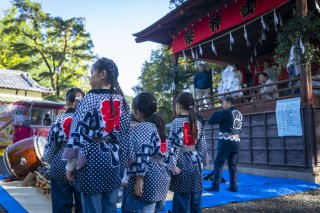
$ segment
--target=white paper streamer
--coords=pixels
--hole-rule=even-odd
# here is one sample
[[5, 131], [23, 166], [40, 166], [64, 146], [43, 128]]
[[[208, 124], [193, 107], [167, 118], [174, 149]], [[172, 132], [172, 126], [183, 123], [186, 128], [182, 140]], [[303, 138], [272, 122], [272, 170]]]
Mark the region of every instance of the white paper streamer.
[[267, 26], [263, 18], [263, 16], [261, 16], [261, 23], [264, 30], [268, 29], [267, 28]]
[[279, 23], [282, 28], [283, 24], [281, 16], [279, 14]]
[[277, 14], [276, 15], [276, 10], [272, 11], [274, 12], [274, 21], [275, 25], [278, 25], [279, 24], [279, 20]]
[[234, 43], [234, 39], [232, 35], [232, 34], [231, 30], [229, 35], [230, 39], [230, 51], [232, 51], [232, 46]]
[[301, 36], [300, 39], [299, 43], [302, 54], [305, 54], [305, 49], [304, 45], [302, 41], [302, 40]]
[[263, 40], [261, 41], [266, 40], [266, 35], [264, 31], [262, 31], [261, 36], [261, 40]]
[[195, 55], [196, 59], [200, 58], [198, 56], [198, 52], [199, 51], [195, 50]]
[[203, 51], [201, 45], [199, 45], [199, 52], [201, 56], [203, 55]]
[[244, 37], [246, 41], [248, 47], [249, 45], [250, 47], [250, 43], [248, 39], [248, 36], [245, 25], [244, 26]]
[[275, 31], [278, 31], [277, 25], [279, 24], [279, 20], [277, 14], [276, 15], [276, 10], [274, 10], [274, 19]]
[[250, 62], [253, 63], [253, 57], [251, 55]]
[[193, 59], [195, 59], [195, 55], [192, 47], [191, 50], [191, 54]]
[[211, 46], [212, 50], [215, 54], [217, 57], [217, 53], [216, 48], [212, 39]]
[[317, 11], [318, 11], [319, 14], [320, 12], [320, 7], [318, 3], [317, 2], [316, 0], [315, 2]]
[[185, 62], [186, 60], [186, 55], [184, 49], [183, 51], [183, 56]]

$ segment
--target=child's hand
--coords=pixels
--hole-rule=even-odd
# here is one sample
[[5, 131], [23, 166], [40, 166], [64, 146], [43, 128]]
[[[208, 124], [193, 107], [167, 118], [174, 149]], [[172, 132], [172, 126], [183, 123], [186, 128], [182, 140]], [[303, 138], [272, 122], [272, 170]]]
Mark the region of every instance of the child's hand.
[[128, 182], [121, 182], [121, 187], [123, 188], [127, 188], [128, 184]]
[[73, 182], [75, 180], [75, 176], [73, 171], [66, 171], [66, 178], [69, 182]]
[[176, 167], [175, 166], [172, 172], [173, 172], [173, 175], [179, 175], [180, 174], [182, 170], [180, 168]]
[[142, 197], [143, 191], [142, 192], [144, 182], [143, 181], [143, 177], [139, 176], [137, 176], [136, 179], [135, 185], [134, 187], [135, 195], [139, 197]]

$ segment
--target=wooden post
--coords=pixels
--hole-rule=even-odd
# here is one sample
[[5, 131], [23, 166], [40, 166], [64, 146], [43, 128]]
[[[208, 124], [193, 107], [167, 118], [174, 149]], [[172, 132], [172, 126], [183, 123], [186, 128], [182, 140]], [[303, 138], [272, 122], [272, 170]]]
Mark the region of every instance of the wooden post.
[[[305, 155], [306, 164], [309, 168], [313, 168], [316, 164], [316, 149], [314, 137], [313, 119], [313, 113], [312, 109], [313, 105], [312, 82], [311, 67], [308, 63], [300, 65], [301, 69], [301, 89], [302, 107], [304, 131], [305, 144], [306, 156]], [[306, 16], [308, 13], [308, 0], [296, 0], [297, 16]], [[306, 46], [309, 44], [309, 41], [304, 41]]]
[[179, 55], [175, 54], [173, 56], [174, 67], [173, 65], [173, 81], [174, 85], [173, 92], [172, 111], [173, 118], [174, 117], [176, 116], [175, 107], [175, 100], [178, 95], [179, 91], [178, 92], [177, 86], [179, 82], [178, 64], [178, 56]]

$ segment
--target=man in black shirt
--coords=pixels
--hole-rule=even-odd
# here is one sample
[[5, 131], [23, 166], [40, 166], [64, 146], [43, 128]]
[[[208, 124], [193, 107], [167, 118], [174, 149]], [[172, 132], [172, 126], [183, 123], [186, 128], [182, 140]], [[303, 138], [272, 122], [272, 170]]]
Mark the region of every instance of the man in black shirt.
[[219, 131], [218, 150], [217, 155], [214, 162], [214, 179], [210, 188], [205, 188], [205, 190], [210, 191], [218, 192], [220, 189], [220, 185], [222, 174], [223, 166], [226, 159], [228, 160], [228, 166], [230, 177], [230, 188], [227, 189], [233, 192], [237, 192], [237, 169], [238, 155], [240, 143], [240, 133], [242, 126], [242, 114], [234, 107], [235, 101], [232, 96], [226, 96], [223, 101], [223, 110], [214, 113], [211, 117], [208, 122], [210, 124], [219, 124]]
[[[212, 92], [212, 86], [213, 88], [212, 81], [212, 74], [210, 71], [206, 71], [205, 64], [205, 62], [203, 61], [199, 61], [198, 63], [198, 67], [199, 71], [195, 74], [194, 79], [194, 87], [195, 91], [196, 99], [208, 98], [208, 96], [210, 96]], [[210, 99], [207, 99], [199, 101], [200, 109], [204, 109], [211, 108], [211, 104], [212, 104]]]

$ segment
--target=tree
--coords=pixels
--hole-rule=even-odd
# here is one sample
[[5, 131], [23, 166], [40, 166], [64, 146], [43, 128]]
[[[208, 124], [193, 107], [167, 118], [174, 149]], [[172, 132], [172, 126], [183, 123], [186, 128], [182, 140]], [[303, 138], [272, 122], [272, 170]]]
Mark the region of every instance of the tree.
[[0, 21], [0, 38], [1, 36], [0, 43], [0, 68], [12, 69], [23, 70], [31, 68], [31, 62], [30, 64], [31, 59], [30, 57], [24, 56], [24, 57], [19, 54], [20, 53], [15, 52], [11, 46], [12, 41], [13, 42], [17, 42], [19, 39], [23, 39], [22, 38], [13, 34], [9, 34], [3, 33], [4, 26], [5, 28], [4, 22], [13, 18], [16, 14], [16, 10], [12, 8], [11, 9], [5, 12], [4, 11], [4, 16]]
[[19, 15], [5, 19], [3, 33], [8, 34], [13, 34], [22, 38], [12, 42], [11, 46], [13, 50], [23, 57], [31, 57], [35, 63], [39, 64], [40, 69], [37, 76], [35, 76], [38, 81], [49, 81], [51, 86], [56, 92], [58, 98], [61, 94], [62, 89], [72, 86], [77, 86], [77, 80], [82, 77], [88, 68], [89, 62], [94, 56], [92, 53], [93, 44], [89, 33], [86, 32], [84, 25], [85, 18], [72, 18], [64, 20], [60, 17], [53, 17], [49, 14], [43, 11], [40, 4], [27, 0], [13, 0], [13, 6], [18, 12]]
[[[145, 61], [142, 67], [141, 75], [139, 77], [139, 84], [133, 88], [136, 94], [143, 91], [148, 91], [153, 93], [157, 99], [158, 103], [158, 110], [166, 122], [172, 121], [172, 101], [173, 93], [172, 89], [173, 85], [173, 71], [174, 63], [172, 53], [170, 49], [166, 46], [162, 46], [156, 50], [152, 50], [151, 55], [149, 61]], [[174, 85], [178, 91], [182, 91], [188, 88], [188, 86], [192, 84], [193, 76], [195, 72], [195, 66], [188, 62], [187, 71], [184, 71], [183, 64], [183, 59], [179, 59], [179, 64], [178, 71], [179, 81], [178, 85]]]

